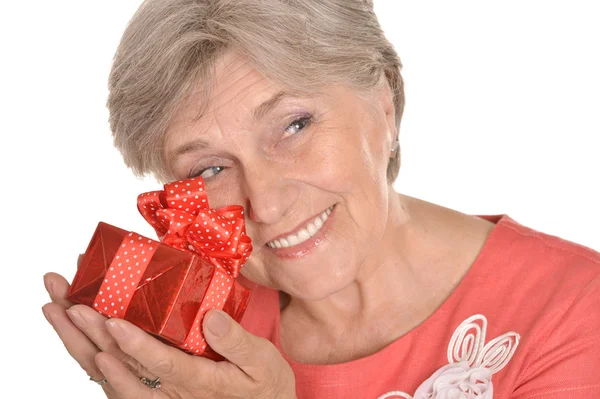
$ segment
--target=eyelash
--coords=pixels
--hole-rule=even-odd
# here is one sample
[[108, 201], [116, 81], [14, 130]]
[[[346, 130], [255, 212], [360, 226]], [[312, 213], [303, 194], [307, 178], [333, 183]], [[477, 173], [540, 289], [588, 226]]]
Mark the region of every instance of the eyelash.
[[307, 117], [302, 117], [295, 120], [286, 128], [286, 131], [291, 127], [296, 125], [303, 124], [299, 131], [300, 132], [306, 128], [312, 121], [312, 117], [310, 116], [305, 116]]
[[[300, 133], [312, 122], [312, 116], [306, 116], [297, 119], [292, 122], [285, 130], [286, 133], [290, 127], [300, 125], [298, 132], [293, 135]], [[191, 173], [188, 177], [189, 178], [200, 176], [205, 172], [212, 169], [216, 169], [218, 171], [214, 175], [209, 177], [205, 177], [205, 180], [212, 178], [218, 175], [221, 171], [226, 168], [222, 166], [209, 166], [211, 167], [204, 168], [196, 172]]]

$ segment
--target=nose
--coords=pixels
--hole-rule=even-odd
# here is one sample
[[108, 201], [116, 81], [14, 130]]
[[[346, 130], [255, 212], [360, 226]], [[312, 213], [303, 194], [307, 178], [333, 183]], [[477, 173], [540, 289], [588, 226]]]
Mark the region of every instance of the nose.
[[245, 170], [245, 189], [247, 200], [248, 215], [253, 222], [267, 224], [276, 224], [293, 208], [299, 197], [299, 189], [280, 172], [278, 168], [261, 163]]

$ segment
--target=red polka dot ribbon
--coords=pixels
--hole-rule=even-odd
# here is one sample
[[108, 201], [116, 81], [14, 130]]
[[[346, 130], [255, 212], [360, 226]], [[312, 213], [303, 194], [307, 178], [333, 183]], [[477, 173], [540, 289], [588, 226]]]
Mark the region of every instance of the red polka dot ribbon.
[[182, 347], [190, 353], [201, 354], [206, 350], [207, 344], [201, 332], [202, 318], [211, 308], [223, 308], [233, 288], [235, 278], [252, 251], [251, 239], [246, 235], [243, 206], [229, 206], [215, 210], [209, 208], [203, 179], [199, 177], [164, 185], [164, 190], [141, 194], [138, 198], [138, 208], [143, 217], [152, 225], [162, 242], [175, 248], [200, 255], [215, 265], [215, 271], [190, 331]]
[[215, 267], [215, 273], [208, 288], [201, 305], [200, 309], [196, 315], [190, 331], [185, 340], [182, 348], [193, 354], [201, 354], [206, 350], [207, 344], [202, 332], [202, 321], [206, 313], [211, 309], [216, 308], [221, 309], [229, 296], [234, 284], [234, 280], [230, 276], [219, 269]]
[[[201, 332], [201, 323], [206, 312], [213, 308], [223, 309], [236, 286], [235, 279], [252, 251], [251, 239], [246, 235], [243, 206], [229, 206], [215, 210], [209, 208], [202, 177], [166, 184], [164, 190], [145, 193], [138, 196], [138, 208], [143, 217], [152, 225], [162, 242], [177, 249], [199, 255], [216, 267], [191, 328], [187, 335], [182, 348], [193, 354], [203, 354], [208, 346]], [[160, 243], [142, 236], [131, 231], [122, 242], [111, 263], [93, 303], [95, 309], [108, 317], [124, 318], [134, 293], [140, 284], [153, 255]]]
[[203, 179], [199, 177], [166, 184], [163, 191], [155, 191], [142, 194], [138, 197], [138, 208], [143, 217], [152, 225], [162, 242], [175, 248], [201, 255], [222, 271], [235, 278], [252, 251], [251, 239], [245, 233], [244, 211], [242, 206], [237, 205], [225, 207], [215, 210], [209, 208]]
[[159, 243], [132, 232], [131, 231], [123, 241], [111, 263], [94, 301], [94, 309], [109, 317], [123, 318], [134, 294], [146, 269]]

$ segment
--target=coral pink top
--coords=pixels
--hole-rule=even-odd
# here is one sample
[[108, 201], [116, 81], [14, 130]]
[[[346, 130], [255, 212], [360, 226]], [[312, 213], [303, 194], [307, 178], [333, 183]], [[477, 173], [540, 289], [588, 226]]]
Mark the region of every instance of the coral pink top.
[[576, 244], [530, 229], [504, 216], [483, 216], [496, 224], [474, 264], [450, 297], [423, 323], [394, 342], [370, 356], [341, 364], [325, 365], [300, 364], [288, 358], [281, 349], [279, 342], [279, 301], [277, 291], [261, 287], [256, 289], [242, 324], [249, 332], [268, 339], [276, 345], [290, 364], [296, 377], [298, 399], [358, 398], [363, 399], [431, 398], [540, 399], [600, 398], [600, 253]]

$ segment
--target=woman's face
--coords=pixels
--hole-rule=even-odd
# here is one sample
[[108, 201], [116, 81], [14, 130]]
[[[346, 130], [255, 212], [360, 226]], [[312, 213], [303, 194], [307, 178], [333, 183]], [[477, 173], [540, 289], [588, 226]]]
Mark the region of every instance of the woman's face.
[[355, 280], [368, 260], [377, 255], [388, 218], [388, 203], [391, 189], [385, 176], [392, 142], [396, 134], [392, 99], [388, 85], [367, 102], [349, 88], [337, 85], [324, 87], [321, 93], [308, 97], [282, 93], [282, 89], [264, 79], [245, 59], [232, 52], [225, 54], [216, 66], [216, 79], [206, 112], [198, 119], [199, 103], [193, 99], [181, 109], [168, 130], [165, 149], [171, 172], [179, 179], [197, 176], [204, 176], [210, 207], [216, 208], [237, 203], [245, 207], [247, 232], [253, 241], [254, 251], [242, 271], [245, 276], [261, 284], [284, 291], [297, 298], [317, 300], [341, 290]]

